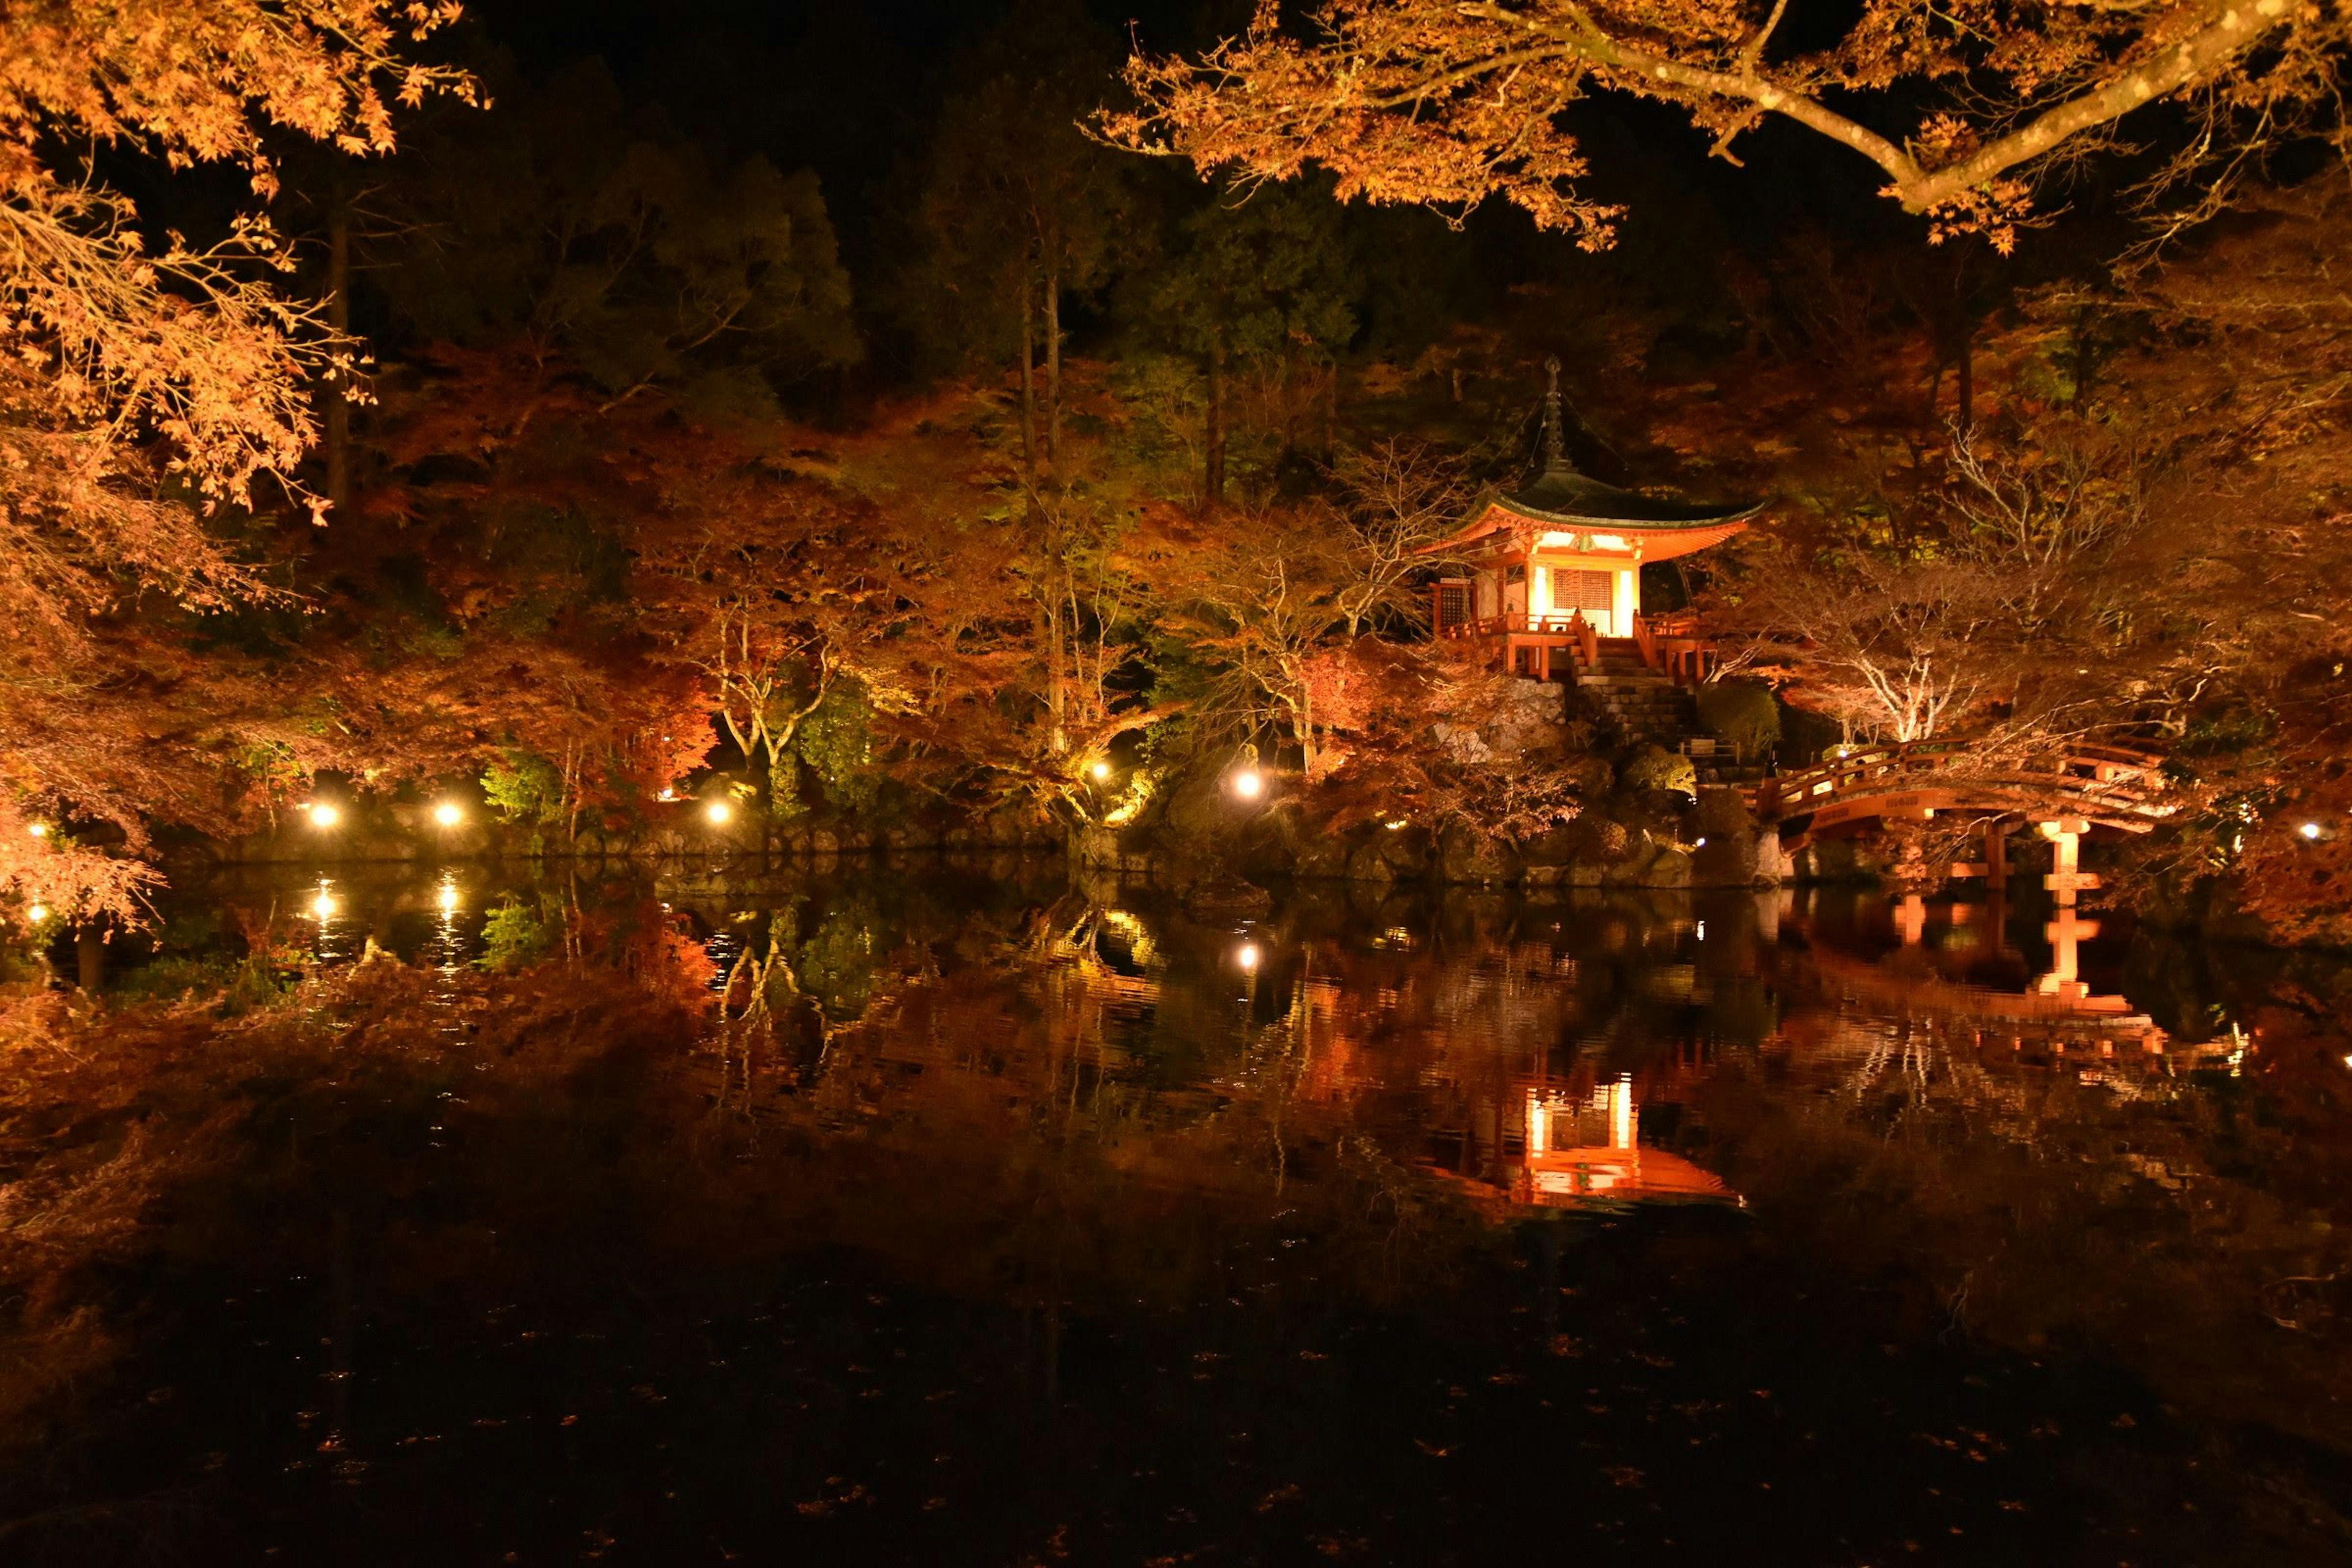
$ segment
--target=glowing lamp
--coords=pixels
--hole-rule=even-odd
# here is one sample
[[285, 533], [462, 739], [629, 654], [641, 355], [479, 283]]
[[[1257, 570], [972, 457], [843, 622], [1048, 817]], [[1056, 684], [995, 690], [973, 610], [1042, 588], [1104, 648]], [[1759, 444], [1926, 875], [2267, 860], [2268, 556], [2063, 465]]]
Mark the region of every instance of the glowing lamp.
[[445, 828], [456, 826], [463, 821], [464, 812], [458, 805], [453, 802], [444, 801], [434, 806], [433, 816], [436, 823]]
[[312, 804], [306, 808], [312, 826], [321, 830], [332, 828], [338, 825], [341, 819], [341, 813], [338, 807], [330, 803], [320, 802]]
[[37, 821], [28, 825], [27, 830], [30, 836], [36, 838], [44, 838], [48, 836], [50, 830], [47, 824]]
[[1262, 795], [1264, 784], [1263, 776], [1255, 769], [1244, 769], [1234, 775], [1230, 785], [1235, 796], [1244, 800], [1255, 800]]
[[28, 923], [37, 925], [47, 921], [50, 912], [45, 905], [35, 903], [27, 908], [26, 912]]
[[704, 808], [705, 819], [714, 826], [724, 826], [731, 820], [734, 809], [726, 800], [711, 800]]
[[1259, 952], [1254, 943], [1244, 943], [1236, 953], [1236, 959], [1241, 968], [1246, 971], [1255, 971], [1259, 961]]
[[1089, 771], [1093, 778], [1097, 781], [1106, 781], [1111, 776], [1113, 770], [1111, 764], [1106, 760], [1097, 760], [1092, 765]]
[[2323, 829], [2318, 822], [2305, 822], [2298, 826], [2297, 831], [2305, 841], [2316, 841], [2322, 835]]

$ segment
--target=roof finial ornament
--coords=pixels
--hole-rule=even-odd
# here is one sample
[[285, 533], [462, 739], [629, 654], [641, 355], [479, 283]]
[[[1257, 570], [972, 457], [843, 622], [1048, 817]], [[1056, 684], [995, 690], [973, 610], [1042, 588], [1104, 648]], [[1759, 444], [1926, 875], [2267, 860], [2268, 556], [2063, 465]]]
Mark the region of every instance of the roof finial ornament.
[[1544, 425], [1544, 455], [1547, 470], [1564, 467], [1565, 458], [1561, 397], [1559, 388], [1560, 362], [1556, 354], [1547, 359], [1548, 389], [1545, 400]]

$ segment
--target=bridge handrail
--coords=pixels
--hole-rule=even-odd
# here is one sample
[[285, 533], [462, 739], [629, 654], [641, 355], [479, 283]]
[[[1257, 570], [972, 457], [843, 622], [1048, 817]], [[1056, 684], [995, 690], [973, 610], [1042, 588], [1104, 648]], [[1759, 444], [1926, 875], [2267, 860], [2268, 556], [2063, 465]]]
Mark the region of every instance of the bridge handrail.
[[[2044, 767], [2014, 763], [1970, 774], [1964, 782], [1990, 793], [2021, 793], [2079, 803], [2105, 812], [2116, 809], [2144, 816], [2169, 815], [2147, 799], [2164, 788], [2158, 756], [2121, 747], [2073, 744], [2057, 752]], [[1900, 790], [1906, 779], [1941, 773], [1971, 752], [1964, 740], [1893, 743], [1856, 749], [1828, 763], [1767, 779], [1759, 784], [1749, 799], [1759, 814], [1773, 817], [1800, 816], [1841, 800]]]

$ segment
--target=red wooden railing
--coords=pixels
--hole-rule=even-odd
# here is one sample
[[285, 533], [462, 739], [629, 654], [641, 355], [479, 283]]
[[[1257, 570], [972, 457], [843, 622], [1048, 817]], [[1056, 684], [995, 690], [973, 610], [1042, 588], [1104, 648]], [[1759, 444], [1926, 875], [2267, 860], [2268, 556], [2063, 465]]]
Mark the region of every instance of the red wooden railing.
[[1753, 797], [1758, 815], [1767, 820], [1802, 816], [1836, 802], [1913, 790], [1934, 783], [1982, 799], [1987, 809], [2018, 800], [2100, 817], [2152, 821], [2173, 814], [2177, 805], [2166, 798], [2160, 755], [2124, 748], [2076, 743], [2023, 762], [1980, 765], [1975, 746], [1966, 741], [1936, 741], [1848, 748], [1810, 769], [1778, 775], [1759, 784]]

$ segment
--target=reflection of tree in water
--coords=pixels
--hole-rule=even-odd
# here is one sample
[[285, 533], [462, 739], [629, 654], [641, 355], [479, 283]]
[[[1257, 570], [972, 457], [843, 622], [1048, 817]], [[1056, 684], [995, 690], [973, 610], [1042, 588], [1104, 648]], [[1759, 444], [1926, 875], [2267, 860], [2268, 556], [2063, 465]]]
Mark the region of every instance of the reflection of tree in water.
[[2340, 1282], [2352, 1277], [2352, 1254], [2337, 1226], [2345, 1131], [2336, 1047], [2283, 1028], [2263, 1038], [2240, 1034], [2210, 1046], [2123, 1048], [2111, 1020], [1970, 1016], [1964, 993], [1925, 977], [1908, 1003], [1892, 992], [1822, 981], [1846, 973], [1819, 944], [1802, 958], [1782, 957], [1790, 1005], [1781, 1032], [1758, 1055], [1730, 1058], [1700, 1091], [1699, 1101], [1734, 1154], [1726, 1172], [1751, 1198], [1771, 1246], [1839, 1261], [1853, 1276], [1912, 1298], [1945, 1331], [2030, 1349], [2050, 1346], [2121, 1362], [2181, 1397], [2237, 1409], [2240, 1416], [2339, 1436], [2344, 1340]]
[[[356, 1204], [355, 1246], [385, 1271], [522, 1299], [589, 1257], [752, 1269], [812, 1248], [844, 1248], [916, 1285], [1030, 1313], [1048, 1380], [1066, 1324], [1174, 1302], [1257, 1299], [1441, 1312], [1529, 1211], [1517, 1206], [1538, 1110], [1549, 1149], [1638, 1143], [1720, 1176], [1750, 1203], [1735, 1237], [1772, 1279], [1863, 1282], [1936, 1332], [2084, 1352], [2310, 1426], [2342, 1380], [2334, 1295], [2342, 1247], [2317, 1228], [2343, 1161], [2326, 1093], [2266, 1034], [2236, 1078], [2147, 1075], [2136, 1059], [2021, 1060], [1938, 1018], [1822, 985], [1821, 953], [1762, 937], [1748, 902], [1429, 900], [1356, 912], [1306, 897], [1244, 932], [1159, 911], [948, 885], [928, 891], [833, 885], [665, 911], [640, 889], [583, 890], [517, 904], [556, 931], [531, 959], [494, 970], [378, 958], [300, 980], [289, 1005], [233, 1020], [175, 1015], [170, 1049], [151, 1049], [129, 1019], [51, 1097], [87, 1104], [86, 1124], [137, 1131], [33, 1156], [60, 1213], [116, 1213], [107, 1193], [140, 1194], [118, 1223], [47, 1237], [47, 1326], [103, 1295], [101, 1261], [156, 1245], [139, 1213], [205, 1214], [273, 1268], [330, 1233], [326, 1203]], [[436, 1196], [421, 1209], [394, 1195], [429, 1159]], [[268, 1235], [241, 1218], [256, 1191], [271, 1194]], [[4, 1284], [25, 1289], [24, 1251], [12, 1242]]]

